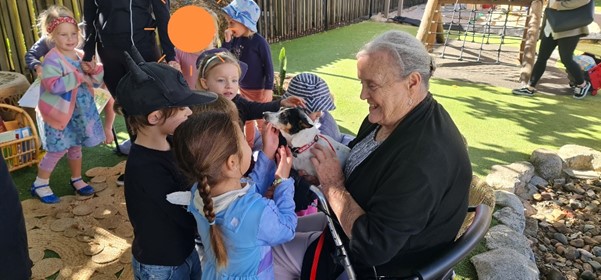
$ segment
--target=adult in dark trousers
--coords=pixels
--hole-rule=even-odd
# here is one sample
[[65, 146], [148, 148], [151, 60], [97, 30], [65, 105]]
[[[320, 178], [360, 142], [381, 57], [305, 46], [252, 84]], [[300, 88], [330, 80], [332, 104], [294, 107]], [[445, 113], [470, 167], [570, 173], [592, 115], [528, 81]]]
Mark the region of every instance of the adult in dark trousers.
[[31, 278], [31, 272], [32, 262], [29, 257], [28, 250], [28, 244], [24, 218], [22, 208], [15, 185], [9, 173], [7, 165], [3, 157], [0, 157], [0, 226], [0, 265], [0, 279], [11, 279], [18, 280]]
[[[164, 55], [163, 60], [176, 69], [180, 69], [179, 63], [175, 59], [175, 53], [174, 46], [167, 35], [167, 26], [170, 18], [169, 7], [169, 1], [155, 0], [84, 0], [84, 21], [86, 25], [84, 52], [82, 67], [84, 71], [92, 71], [94, 55], [97, 51], [105, 69], [104, 81], [111, 94], [115, 98], [118, 81], [128, 72], [124, 52], [130, 50], [134, 44], [146, 62], [157, 62]], [[117, 153], [129, 154], [129, 140], [118, 146]], [[158, 31], [163, 55], [159, 50], [156, 40], [155, 31]], [[116, 180], [118, 185], [123, 185], [123, 175]], [[135, 138], [128, 129], [131, 139]]]
[[[118, 82], [127, 72], [126, 60], [123, 53], [131, 48], [133, 43], [147, 62], [159, 60], [162, 56], [157, 45], [155, 33], [158, 29], [162, 52], [165, 56], [165, 61], [175, 68], [179, 68], [179, 64], [175, 60], [175, 54], [174, 47], [167, 34], [167, 26], [170, 18], [168, 2], [160, 0], [84, 0], [84, 20], [86, 24], [86, 35], [84, 47], [84, 62], [91, 62], [97, 50], [105, 70], [104, 82], [111, 93], [115, 98], [115, 90]], [[93, 64], [86, 64], [86, 68]]]
[[[561, 61], [564, 65], [568, 74], [571, 78], [570, 84], [574, 92], [573, 97], [576, 99], [583, 99], [587, 95], [591, 88], [591, 83], [585, 80], [584, 73], [580, 67], [573, 59], [574, 52], [581, 37], [588, 35], [589, 31], [587, 26], [584, 26], [569, 30], [558, 32], [554, 32], [545, 15], [540, 36], [541, 40], [537, 58], [532, 71], [531, 77], [529, 82], [520, 88], [514, 89], [511, 92], [516, 95], [533, 96], [536, 91], [536, 86], [545, 71], [548, 60], [555, 49], [558, 48]], [[549, 0], [547, 9], [562, 10], [570, 10], [578, 8], [587, 4], [593, 0]]]

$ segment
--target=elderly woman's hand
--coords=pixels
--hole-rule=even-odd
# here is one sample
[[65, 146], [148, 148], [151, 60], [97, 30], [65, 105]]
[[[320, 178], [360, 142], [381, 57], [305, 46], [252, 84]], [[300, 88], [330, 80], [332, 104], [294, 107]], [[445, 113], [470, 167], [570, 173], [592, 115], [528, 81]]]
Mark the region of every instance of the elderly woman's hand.
[[311, 150], [313, 156], [311, 159], [316, 171], [318, 179], [325, 192], [329, 187], [339, 188], [344, 188], [344, 176], [338, 159], [335, 151], [334, 151], [328, 147], [326, 147], [316, 144]]

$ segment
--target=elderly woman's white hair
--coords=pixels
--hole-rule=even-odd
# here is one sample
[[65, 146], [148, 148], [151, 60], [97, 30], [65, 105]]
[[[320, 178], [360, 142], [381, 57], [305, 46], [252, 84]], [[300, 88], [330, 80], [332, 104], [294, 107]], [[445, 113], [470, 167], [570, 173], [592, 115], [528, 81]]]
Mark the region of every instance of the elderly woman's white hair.
[[412, 35], [406, 32], [394, 30], [385, 32], [363, 46], [363, 48], [356, 54], [357, 58], [379, 52], [385, 52], [392, 58], [391, 62], [394, 67], [398, 67], [401, 78], [406, 77], [413, 72], [417, 72], [421, 75], [423, 84], [428, 88], [429, 84], [429, 80], [435, 69], [435, 65], [433, 59], [427, 51], [423, 44]]

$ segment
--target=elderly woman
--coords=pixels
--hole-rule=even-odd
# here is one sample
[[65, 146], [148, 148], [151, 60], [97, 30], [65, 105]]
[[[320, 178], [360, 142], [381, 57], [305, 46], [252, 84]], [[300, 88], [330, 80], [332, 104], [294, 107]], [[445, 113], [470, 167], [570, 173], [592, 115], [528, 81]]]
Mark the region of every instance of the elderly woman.
[[[431, 58], [422, 44], [411, 35], [400, 31], [389, 31], [369, 42], [357, 55], [358, 76], [362, 85], [360, 99], [368, 101], [369, 113], [360, 128], [356, 139], [349, 144], [352, 149], [343, 171], [338, 163], [334, 153], [326, 147], [317, 146], [312, 150], [319, 181], [326, 197], [341, 226], [352, 264], [359, 279], [367, 279], [381, 276], [396, 277], [407, 275], [411, 269], [428, 262], [441, 250], [452, 243], [466, 215], [468, 191], [472, 174], [470, 162], [460, 133], [450, 116], [428, 91], [430, 78], [434, 70]], [[277, 279], [297, 278], [303, 267], [303, 274], [312, 260], [317, 235], [303, 233], [298, 235], [306, 240], [294, 240], [289, 244], [274, 249], [274, 259]], [[304, 251], [293, 247], [304, 243], [313, 245]], [[321, 252], [319, 266], [327, 258], [329, 254]], [[336, 276], [320, 274], [319, 279], [332, 279]], [[294, 261], [299, 255], [304, 257], [305, 264]], [[299, 228], [304, 227], [304, 218], [299, 218]]]

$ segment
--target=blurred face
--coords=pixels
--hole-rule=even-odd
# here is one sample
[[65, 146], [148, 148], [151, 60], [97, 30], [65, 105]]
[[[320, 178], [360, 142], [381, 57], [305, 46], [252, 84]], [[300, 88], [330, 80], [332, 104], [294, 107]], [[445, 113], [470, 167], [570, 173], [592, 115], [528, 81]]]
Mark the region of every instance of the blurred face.
[[78, 27], [70, 23], [60, 23], [55, 29], [52, 33], [52, 37], [58, 50], [64, 52], [68, 52], [73, 51], [78, 44], [79, 40]]
[[166, 134], [169, 135], [173, 135], [174, 132], [177, 127], [189, 117], [192, 113], [192, 112], [189, 107], [180, 107], [175, 113], [165, 120], [165, 122], [161, 125], [161, 131]]
[[228, 29], [232, 30], [232, 35], [235, 37], [242, 37], [249, 36], [250, 30], [245, 26], [241, 23], [235, 20], [228, 16], [227, 15]]
[[231, 63], [222, 63], [211, 69], [206, 73], [206, 77], [201, 79], [201, 84], [203, 89], [214, 92], [218, 94], [222, 95], [231, 101], [238, 93], [239, 87], [239, 70], [238, 66]]
[[369, 108], [369, 113], [368, 118], [371, 123], [376, 123], [386, 127], [395, 127], [405, 115], [408, 111], [409, 95], [409, 88], [406, 79], [400, 78], [399, 70], [389, 64], [390, 58], [388, 54], [381, 52], [377, 52], [359, 57], [357, 63], [358, 77], [361, 83], [362, 87], [360, 98], [367, 101]]
[[315, 122], [321, 117], [322, 113], [323, 112], [319, 111], [317, 112], [313, 112], [308, 114], [309, 118], [314, 122]]

